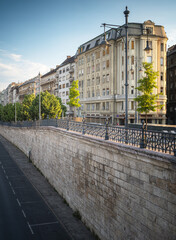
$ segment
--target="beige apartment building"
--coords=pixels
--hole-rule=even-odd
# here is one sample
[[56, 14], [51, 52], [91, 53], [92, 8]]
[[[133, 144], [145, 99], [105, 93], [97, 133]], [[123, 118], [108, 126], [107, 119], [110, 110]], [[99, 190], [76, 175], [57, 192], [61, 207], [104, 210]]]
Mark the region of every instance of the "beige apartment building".
[[[79, 86], [81, 105], [81, 115], [84, 116], [92, 121], [99, 121], [103, 122], [107, 115], [113, 124], [124, 124], [125, 114], [125, 31], [124, 26], [117, 29], [111, 29], [106, 32], [106, 40], [110, 43], [110, 47], [106, 47], [101, 44], [104, 39], [104, 34], [100, 35], [93, 39], [83, 44], [78, 48], [77, 55], [77, 74], [79, 81]], [[152, 62], [154, 70], [160, 72], [156, 82], [158, 87], [153, 93], [158, 93], [162, 92], [163, 95], [159, 98], [158, 103], [165, 105], [162, 110], [157, 110], [157, 112], [152, 112], [148, 114], [148, 122], [155, 124], [164, 124], [166, 120], [166, 49], [167, 37], [163, 26], [156, 25], [150, 20], [142, 24], [138, 23], [129, 23], [128, 28], [128, 78], [128, 117], [129, 123], [141, 123], [141, 120], [145, 118], [143, 114], [138, 114], [136, 110], [136, 106], [134, 98], [139, 94], [136, 89], [138, 80], [144, 75], [144, 70], [142, 67], [142, 62]], [[149, 46], [153, 49], [149, 52], [144, 51], [146, 46], [147, 39], [148, 37]], [[148, 36], [146, 29], [150, 30]]]
[[17, 97], [19, 102], [20, 102], [21, 104], [24, 99], [25, 95], [36, 94], [36, 82], [38, 78], [38, 76], [37, 76], [33, 78], [29, 80], [28, 80], [21, 84], [18, 88], [18, 95]]

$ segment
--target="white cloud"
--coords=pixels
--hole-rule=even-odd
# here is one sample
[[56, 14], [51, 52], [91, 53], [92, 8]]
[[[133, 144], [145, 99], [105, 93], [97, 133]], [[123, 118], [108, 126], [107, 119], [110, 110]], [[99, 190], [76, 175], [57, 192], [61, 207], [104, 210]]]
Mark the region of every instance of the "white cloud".
[[2, 90], [8, 86], [11, 82], [22, 82], [34, 77], [39, 73], [43, 74], [50, 70], [49, 69], [46, 65], [40, 63], [34, 62], [25, 59], [24, 60], [22, 56], [18, 54], [10, 53], [2, 49], [0, 49], [0, 90]]

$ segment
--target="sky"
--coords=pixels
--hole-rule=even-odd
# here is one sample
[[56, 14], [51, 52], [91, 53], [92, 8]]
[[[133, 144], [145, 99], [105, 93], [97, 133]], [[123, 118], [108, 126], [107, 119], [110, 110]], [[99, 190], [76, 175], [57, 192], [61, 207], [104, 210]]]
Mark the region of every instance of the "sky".
[[135, 0], [71, 0], [0, 0], [0, 91], [6, 88], [11, 82], [22, 82], [36, 76], [39, 72], [42, 74], [46, 73], [52, 68], [54, 68], [65, 60], [67, 56], [73, 56], [76, 52], [78, 47], [82, 44], [103, 33], [102, 23], [108, 23], [120, 25], [124, 24], [125, 20], [123, 13], [127, 5], [130, 12], [129, 17], [129, 22], [135, 22], [142, 23], [147, 20], [152, 20], [155, 24], [164, 26], [168, 39], [168, 46], [176, 45], [176, 17], [175, 13], [176, 5], [176, 0], [146, 0], [148, 1]]

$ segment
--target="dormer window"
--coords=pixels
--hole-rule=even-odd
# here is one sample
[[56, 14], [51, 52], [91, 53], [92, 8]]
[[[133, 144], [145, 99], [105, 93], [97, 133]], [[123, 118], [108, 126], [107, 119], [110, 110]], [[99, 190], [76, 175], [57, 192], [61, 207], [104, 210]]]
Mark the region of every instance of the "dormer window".
[[153, 34], [153, 27], [146, 27], [147, 30], [148, 28], [148, 34], [151, 35]]
[[90, 49], [90, 44], [88, 44], [86, 48], [86, 51]]
[[98, 46], [100, 43], [100, 39], [96, 40], [95, 46]]

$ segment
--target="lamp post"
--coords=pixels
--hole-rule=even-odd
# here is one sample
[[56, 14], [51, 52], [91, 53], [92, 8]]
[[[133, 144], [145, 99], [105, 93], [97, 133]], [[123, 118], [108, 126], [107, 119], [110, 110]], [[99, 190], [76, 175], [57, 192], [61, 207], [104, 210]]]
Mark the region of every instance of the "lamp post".
[[[119, 29], [120, 33], [122, 29], [125, 28], [125, 85], [124, 83], [125, 87], [125, 128], [129, 127], [128, 126], [128, 27], [128, 16], [130, 12], [128, 9], [127, 5], [126, 8], [124, 12], [123, 12], [125, 16], [125, 25], [123, 26], [116, 25], [103, 23], [102, 25], [104, 28], [104, 34], [105, 36], [103, 41], [102, 41], [101, 45], [110, 46], [111, 46], [108, 42], [106, 38], [105, 30], [105, 26], [115, 28], [113, 27], [118, 27], [117, 32]], [[143, 50], [146, 51], [148, 54], [152, 49], [153, 48], [149, 47], [148, 34], [150, 33], [150, 29], [146, 28], [147, 29], [142, 29], [143, 30], [145, 30], [147, 34], [147, 45], [145, 49]], [[130, 29], [135, 29], [142, 30], [140, 29], [141, 28], [136, 27], [130, 27]], [[136, 112], [135, 119], [135, 123], [137, 120], [137, 114]], [[136, 74], [136, 87], [137, 85], [137, 72]], [[137, 91], [136, 89], [136, 93], [137, 95]], [[138, 106], [136, 106], [135, 111], [137, 107]], [[137, 64], [136, 67], [137, 69]]]
[[125, 114], [125, 126], [127, 129], [128, 125], [128, 64], [127, 66], [128, 62], [128, 16], [130, 12], [129, 11], [126, 5], [126, 10], [124, 11], [125, 19], [125, 40], [126, 38], [125, 45], [125, 111], [126, 109]]
[[39, 122], [40, 124], [41, 114], [41, 80], [40, 71], [39, 73]]

